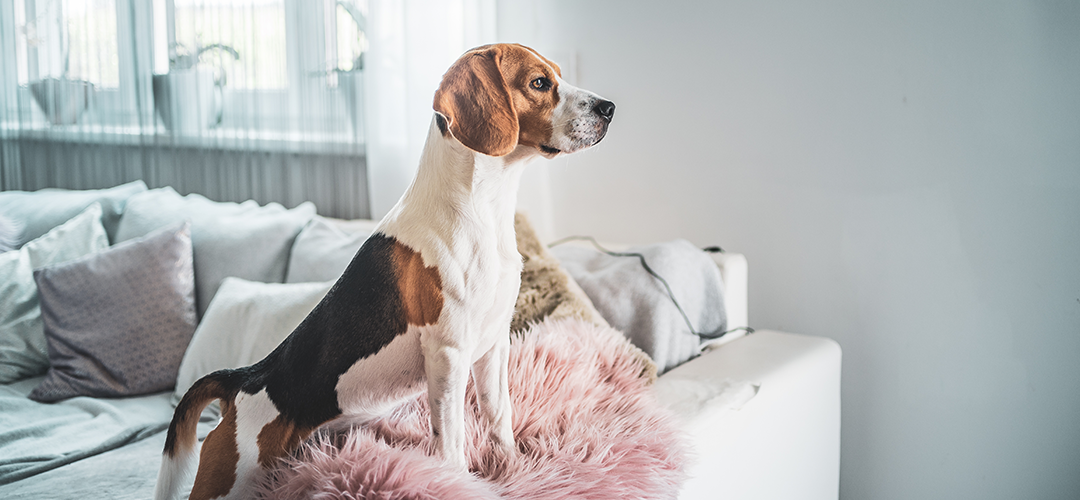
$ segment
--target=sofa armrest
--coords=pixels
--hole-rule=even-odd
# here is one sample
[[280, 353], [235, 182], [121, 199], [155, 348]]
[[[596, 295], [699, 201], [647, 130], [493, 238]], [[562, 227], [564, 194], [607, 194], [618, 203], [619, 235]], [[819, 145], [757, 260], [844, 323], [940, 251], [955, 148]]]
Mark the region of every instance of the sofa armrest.
[[690, 476], [679, 498], [781, 498], [834, 499], [838, 498], [840, 437], [840, 346], [831, 339], [772, 331], [759, 332], [717, 347], [661, 376], [652, 388], [658, 399], [675, 412], [688, 436], [696, 459], [689, 469]]
[[748, 265], [746, 257], [742, 254], [736, 253], [723, 252], [710, 255], [719, 268], [724, 285], [724, 302], [727, 319], [727, 329], [732, 332], [718, 339], [702, 342], [702, 349], [712, 349], [741, 337], [745, 335], [746, 331], [734, 329], [749, 327], [748, 310]]

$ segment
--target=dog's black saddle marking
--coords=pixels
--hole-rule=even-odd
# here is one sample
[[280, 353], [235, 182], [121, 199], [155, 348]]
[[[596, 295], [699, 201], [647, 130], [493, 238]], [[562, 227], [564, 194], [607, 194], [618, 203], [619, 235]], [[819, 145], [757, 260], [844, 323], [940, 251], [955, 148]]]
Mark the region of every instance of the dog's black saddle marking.
[[301, 426], [314, 427], [342, 414], [335, 389], [338, 380], [357, 360], [373, 355], [409, 328], [392, 261], [396, 239], [376, 232], [365, 242], [342, 275], [323, 299], [300, 325], [268, 356], [254, 365], [238, 370], [246, 373], [246, 382], [241, 388], [245, 393], [254, 394], [265, 388], [270, 398], [284, 417]]

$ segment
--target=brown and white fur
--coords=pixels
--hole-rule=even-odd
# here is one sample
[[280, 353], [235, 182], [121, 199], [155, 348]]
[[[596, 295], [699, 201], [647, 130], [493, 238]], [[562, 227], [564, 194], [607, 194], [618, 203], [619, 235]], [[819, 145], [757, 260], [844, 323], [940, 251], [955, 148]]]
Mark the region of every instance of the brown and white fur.
[[[157, 499], [175, 498], [200, 457], [190, 499], [249, 498], [264, 469], [293, 450], [319, 426], [346, 426], [381, 416], [426, 388], [436, 451], [453, 466], [466, 471], [464, 412], [466, 385], [471, 371], [482, 413], [491, 425], [491, 439], [512, 452], [514, 445], [507, 377], [509, 326], [520, 283], [522, 261], [516, 247], [513, 218], [519, 181], [524, 165], [537, 156], [552, 157], [590, 147], [603, 139], [614, 111], [613, 103], [562, 81], [559, 67], [528, 47], [501, 43], [467, 51], [446, 73], [434, 99], [434, 115], [415, 180], [318, 306], [271, 354], [253, 366], [215, 372], [199, 380], [182, 398], [170, 425], [156, 491]], [[214, 399], [221, 400], [222, 420], [198, 449], [195, 428], [201, 410]]]

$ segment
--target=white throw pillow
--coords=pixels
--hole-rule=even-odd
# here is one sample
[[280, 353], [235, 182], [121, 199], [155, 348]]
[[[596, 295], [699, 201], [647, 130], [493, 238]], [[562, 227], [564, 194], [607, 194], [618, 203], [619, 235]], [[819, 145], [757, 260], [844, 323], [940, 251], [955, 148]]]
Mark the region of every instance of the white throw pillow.
[[27, 243], [21, 249], [0, 253], [0, 383], [7, 383], [46, 372], [49, 367], [48, 349], [41, 314], [38, 290], [33, 275], [33, 269], [65, 262], [106, 249], [109, 245], [106, 232], [101, 222], [102, 210], [100, 203], [95, 202], [70, 220], [50, 230], [42, 236]]
[[362, 228], [346, 229], [332, 223], [324, 217], [315, 216], [297, 236], [292, 248], [285, 283], [296, 283], [331, 281], [339, 278], [364, 242], [372, 232]]
[[287, 284], [254, 282], [231, 277], [224, 280], [196, 330], [180, 365], [173, 402], [178, 402], [185, 392], [200, 378], [217, 370], [247, 366], [262, 359], [293, 331], [322, 299], [332, 286], [332, 282]]

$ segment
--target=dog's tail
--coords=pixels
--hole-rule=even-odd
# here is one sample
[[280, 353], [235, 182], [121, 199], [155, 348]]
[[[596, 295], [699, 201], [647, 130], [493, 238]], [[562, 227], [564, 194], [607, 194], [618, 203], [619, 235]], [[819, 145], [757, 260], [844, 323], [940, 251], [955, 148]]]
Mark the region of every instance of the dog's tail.
[[198, 445], [196, 428], [203, 409], [216, 398], [230, 403], [237, 393], [237, 388], [231, 387], [229, 370], [222, 370], [208, 375], [198, 380], [185, 394], [176, 409], [168, 430], [154, 496], [155, 500], [167, 500], [181, 497], [181, 490], [195, 472], [198, 461]]

